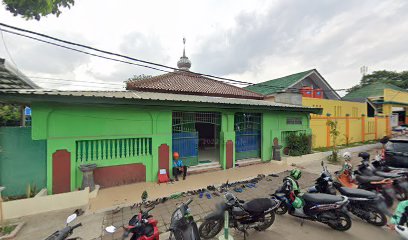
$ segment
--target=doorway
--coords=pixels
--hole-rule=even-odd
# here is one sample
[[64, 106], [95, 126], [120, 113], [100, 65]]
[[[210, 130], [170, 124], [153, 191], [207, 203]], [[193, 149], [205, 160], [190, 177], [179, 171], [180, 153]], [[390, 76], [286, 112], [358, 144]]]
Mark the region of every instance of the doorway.
[[181, 159], [186, 166], [193, 166], [203, 164], [219, 163], [220, 156], [219, 143], [220, 122], [221, 120], [219, 113], [209, 112], [173, 112], [173, 118], [172, 120], [173, 124], [172, 128], [173, 140], [173, 146], [172, 148], [173, 152], [178, 152]]

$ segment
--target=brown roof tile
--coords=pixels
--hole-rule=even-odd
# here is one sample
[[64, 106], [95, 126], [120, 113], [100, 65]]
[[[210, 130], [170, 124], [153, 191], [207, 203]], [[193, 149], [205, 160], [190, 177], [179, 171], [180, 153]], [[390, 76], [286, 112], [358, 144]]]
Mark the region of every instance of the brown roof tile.
[[131, 81], [127, 83], [127, 90], [133, 90], [155, 92], [183, 94], [193, 95], [212, 96], [235, 98], [258, 99], [263, 99], [263, 95], [250, 91], [215, 80], [192, 73], [177, 71], [141, 80]]

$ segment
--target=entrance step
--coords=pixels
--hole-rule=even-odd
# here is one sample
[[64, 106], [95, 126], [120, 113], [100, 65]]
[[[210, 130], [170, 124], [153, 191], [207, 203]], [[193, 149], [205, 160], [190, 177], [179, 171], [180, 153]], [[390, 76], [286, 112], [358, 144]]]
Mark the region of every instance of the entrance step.
[[219, 163], [215, 162], [216, 163], [207, 163], [201, 164], [194, 166], [189, 167], [188, 170], [188, 174], [195, 174], [212, 171], [216, 171], [221, 170], [221, 166]]
[[236, 162], [236, 166], [240, 167], [253, 165], [257, 164], [261, 164], [262, 163], [261, 159], [257, 158], [251, 158], [249, 159], [237, 160]]

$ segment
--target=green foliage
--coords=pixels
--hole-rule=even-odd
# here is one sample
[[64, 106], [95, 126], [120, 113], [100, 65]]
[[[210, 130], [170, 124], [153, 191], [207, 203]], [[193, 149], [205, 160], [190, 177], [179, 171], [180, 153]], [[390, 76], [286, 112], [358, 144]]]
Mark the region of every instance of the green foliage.
[[406, 89], [408, 88], [408, 71], [397, 72], [393, 71], [381, 70], [383, 71], [374, 71], [373, 73], [363, 76], [359, 84], [349, 89], [348, 92], [351, 92], [369, 84], [381, 82], [382, 83], [386, 83], [390, 84]]
[[328, 158], [329, 161], [333, 162], [337, 162], [339, 161], [337, 143], [337, 139], [340, 134], [340, 132], [338, 129], [338, 121], [328, 120], [326, 124], [328, 125], [330, 129], [329, 133], [332, 140], [332, 153]]
[[133, 77], [129, 78], [128, 78], [127, 82], [132, 81], [137, 81], [147, 79], [153, 77], [150, 75], [140, 74], [142, 75], [134, 75]]
[[289, 134], [288, 135], [286, 141], [287, 142], [287, 146], [285, 146], [289, 149], [288, 154], [288, 155], [293, 156], [300, 156], [302, 155], [311, 153], [311, 136], [304, 133], [302, 133], [298, 134], [294, 132]]
[[16, 227], [16, 225], [6, 225], [8, 226], [4, 226], [0, 227], [0, 237], [6, 235], [10, 234]]
[[19, 107], [14, 105], [0, 105], [0, 126], [20, 126], [21, 114]]
[[58, 16], [62, 13], [61, 10], [63, 8], [71, 8], [74, 4], [74, 0], [34, 0], [36, 1], [30, 0], [3, 0], [3, 4], [6, 6], [6, 10], [10, 11], [15, 16], [19, 15], [28, 20], [34, 19], [38, 20], [42, 17], [46, 16], [50, 14]]

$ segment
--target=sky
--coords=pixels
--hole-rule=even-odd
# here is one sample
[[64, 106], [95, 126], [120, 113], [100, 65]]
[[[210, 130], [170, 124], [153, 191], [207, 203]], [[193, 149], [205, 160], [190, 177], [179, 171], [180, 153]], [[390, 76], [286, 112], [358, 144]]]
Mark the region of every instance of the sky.
[[[40, 21], [23, 19], [6, 11], [4, 6], [0, 6], [0, 22], [50, 35], [56, 37], [145, 60], [175, 67], [183, 49], [182, 38], [186, 37], [186, 54], [192, 62], [192, 71], [230, 78], [246, 82], [257, 83], [311, 69], [317, 69], [334, 89], [348, 88], [358, 83], [361, 78], [360, 67], [368, 66], [368, 73], [378, 70], [407, 71], [408, 55], [408, 1], [366, 0], [283, 0], [226, 0], [220, 1], [212, 0], [202, 1], [174, 0], [170, 1], [146, 0], [113, 1], [99, 0], [77, 0], [72, 9], [62, 9], [62, 13], [59, 17], [51, 16], [43, 17]], [[19, 70], [43, 87], [54, 89], [89, 89], [114, 90], [123, 88], [123, 82], [132, 76], [141, 74], [154, 75], [163, 74], [158, 71], [97, 58], [48, 45], [4, 32], [0, 39], [0, 58], [5, 58], [15, 63]]]

